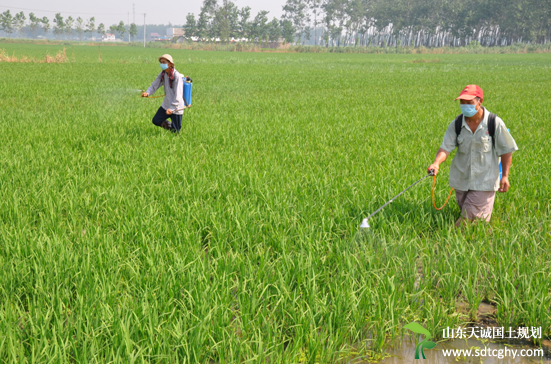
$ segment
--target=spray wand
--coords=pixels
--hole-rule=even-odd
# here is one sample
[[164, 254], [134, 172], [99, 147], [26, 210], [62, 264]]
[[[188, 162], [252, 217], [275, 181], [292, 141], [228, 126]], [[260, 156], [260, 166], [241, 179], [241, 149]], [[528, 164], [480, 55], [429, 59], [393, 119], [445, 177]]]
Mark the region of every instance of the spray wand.
[[397, 198], [405, 192], [420, 182], [429, 177], [433, 175], [432, 195], [432, 199], [433, 205], [436, 210], [441, 210], [447, 204], [453, 190], [453, 187], [450, 191], [447, 199], [443, 206], [438, 209], [435, 204], [434, 192], [436, 176], [435, 172], [432, 168], [426, 176], [418, 180], [409, 186], [378, 209], [362, 221], [360, 228], [369, 228], [368, 220], [377, 213], [385, 207], [391, 203]]
[[[191, 105], [187, 105], [182, 108], [174, 110], [173, 112], [175, 112], [183, 110], [187, 108], [191, 108]], [[166, 95], [161, 95], [159, 96], [148, 96], [144, 98], [160, 98], [165, 96]], [[141, 90], [142, 93], [146, 91], [145, 90]]]
[[[160, 98], [165, 96], [166, 95], [161, 95], [159, 96], [148, 96], [144, 98]], [[145, 90], [141, 90], [142, 93], [146, 91]]]

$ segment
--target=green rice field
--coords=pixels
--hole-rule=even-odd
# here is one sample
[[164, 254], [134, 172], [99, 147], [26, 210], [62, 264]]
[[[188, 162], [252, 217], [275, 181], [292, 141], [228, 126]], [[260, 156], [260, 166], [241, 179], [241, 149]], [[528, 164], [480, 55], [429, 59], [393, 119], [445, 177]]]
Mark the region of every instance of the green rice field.
[[[67, 45], [67, 63], [0, 63], [0, 363], [224, 363], [367, 362], [382, 359], [389, 342], [406, 332], [401, 326], [416, 320], [440, 340], [444, 329], [477, 320], [477, 308], [482, 301], [496, 306], [495, 321], [503, 327], [541, 326], [543, 340], [551, 338], [551, 126], [551, 54], [433, 55], [238, 53]], [[466, 84], [478, 83], [484, 91], [484, 105], [503, 119], [518, 144], [510, 174], [511, 191], [497, 196], [491, 224], [476, 224], [459, 231], [453, 227], [460, 211], [453, 198], [442, 211], [434, 210], [431, 199], [432, 179], [426, 179], [372, 218], [366, 238], [358, 239], [360, 221], [414, 181], [425, 176], [449, 124], [460, 111], [454, 99]], [[194, 80], [192, 107], [184, 113], [182, 131], [176, 136], [150, 123], [162, 100], [138, 97], [160, 71], [156, 58], [167, 51], [174, 57], [177, 70]], [[9, 56], [42, 59], [63, 49], [60, 45], [0, 44]], [[436, 182], [437, 205], [447, 197], [450, 158], [442, 166]]]

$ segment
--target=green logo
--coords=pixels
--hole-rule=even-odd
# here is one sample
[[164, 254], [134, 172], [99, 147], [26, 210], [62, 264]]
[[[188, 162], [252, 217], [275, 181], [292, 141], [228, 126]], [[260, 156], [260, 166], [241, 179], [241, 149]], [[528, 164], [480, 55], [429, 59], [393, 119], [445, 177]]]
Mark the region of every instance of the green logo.
[[415, 359], [419, 359], [419, 352], [422, 356], [422, 359], [426, 359], [424, 353], [424, 349], [431, 349], [435, 347], [436, 343], [428, 340], [432, 337], [429, 331], [416, 322], [412, 322], [404, 326], [404, 328], [408, 329], [416, 333], [425, 335], [425, 339], [416, 345], [415, 354]]

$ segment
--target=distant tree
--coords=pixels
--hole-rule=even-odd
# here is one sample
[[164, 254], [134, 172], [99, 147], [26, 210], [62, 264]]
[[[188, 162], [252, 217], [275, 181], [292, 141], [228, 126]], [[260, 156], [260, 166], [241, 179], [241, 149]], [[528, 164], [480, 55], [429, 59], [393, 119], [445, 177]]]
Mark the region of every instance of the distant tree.
[[238, 36], [238, 24], [239, 10], [235, 4], [228, 0], [222, 0], [222, 5], [217, 8], [213, 21], [215, 27], [217, 28], [215, 32], [216, 32], [222, 42], [228, 42], [230, 38]]
[[282, 19], [291, 21], [296, 32], [296, 37], [298, 38], [298, 42], [300, 42], [306, 30], [307, 24], [309, 22], [308, 9], [307, 5], [306, 0], [288, 0], [283, 8], [284, 13]]
[[219, 37], [220, 41], [225, 43], [229, 41], [229, 35], [230, 31], [227, 16], [225, 9], [222, 7], [218, 9], [213, 20], [212, 36], [216, 37], [217, 36]]
[[85, 32], [91, 33], [90, 34], [90, 38], [93, 38], [93, 34], [95, 30], [95, 17], [91, 17], [86, 24], [86, 28]]
[[322, 33], [322, 39], [325, 46], [325, 47], [329, 47], [330, 32], [330, 28], [326, 27], [324, 27]]
[[130, 25], [129, 32], [130, 35], [132, 39], [133, 41], [137, 35], [138, 31], [137, 27], [135, 23], [133, 23]]
[[238, 7], [232, 2], [230, 2], [226, 10], [227, 12], [229, 27], [229, 37], [232, 38], [238, 38], [239, 36], [239, 17], [240, 11]]
[[109, 28], [109, 33], [112, 34], [116, 34], [118, 30], [118, 26], [116, 25], [111, 25]]
[[189, 13], [186, 17], [186, 22], [183, 27], [184, 31], [185, 37], [190, 38], [196, 36], [197, 30], [197, 24], [194, 13]]
[[80, 17], [79, 16], [76, 20], [76, 30], [79, 36], [79, 40], [82, 41], [82, 35], [85, 31], [85, 29], [84, 20]]
[[338, 27], [334, 25], [332, 25], [329, 29], [329, 34], [332, 39], [337, 41], [337, 47], [340, 47], [340, 42], [343, 28], [342, 27]]
[[304, 45], [306, 40], [310, 40], [311, 36], [312, 28], [310, 25], [308, 25], [304, 27], [303, 32], [302, 41]]
[[57, 40], [61, 34], [63, 34], [65, 27], [65, 23], [60, 13], [57, 13], [54, 18], [53, 21], [55, 24], [53, 31], [54, 34]]
[[21, 12], [17, 13], [14, 18], [14, 27], [15, 31], [19, 32], [19, 37], [22, 38], [22, 34], [21, 33], [23, 28], [25, 24], [26, 18], [22, 10]]
[[222, 5], [216, 9], [215, 15], [213, 21], [213, 28], [217, 28], [213, 32], [220, 37], [221, 42], [228, 42], [230, 38], [237, 36], [238, 26], [237, 27], [238, 17], [238, 9], [232, 1], [226, 0], [222, 0]]
[[320, 22], [322, 25], [322, 33], [321, 37], [325, 47], [329, 47], [329, 42], [330, 36], [329, 29], [332, 23], [332, 16], [331, 12], [330, 1], [324, 1], [321, 6], [321, 12], [324, 14], [321, 21]]
[[42, 26], [43, 32], [44, 30], [45, 38], [51, 27], [49, 21], [49, 20], [45, 15], [41, 20]]
[[11, 39], [11, 35], [15, 30], [15, 20], [11, 13], [10, 14], [10, 10], [6, 10], [5, 12], [1, 14], [0, 20], [0, 24], [1, 30], [2, 30], [7, 33], [8, 33], [9, 38]]
[[209, 23], [208, 14], [205, 12], [201, 12], [199, 15], [197, 22], [196, 31], [196, 35], [200, 38], [198, 39], [202, 41], [207, 35], [207, 30]]
[[285, 43], [290, 43], [294, 42], [296, 30], [293, 26], [292, 22], [289, 20], [281, 20], [280, 23], [282, 35], [285, 41]]
[[250, 35], [251, 25], [249, 21], [251, 8], [247, 6], [240, 9], [239, 14], [239, 18], [237, 26], [238, 26], [238, 36], [241, 38], [250, 39]]
[[314, 16], [314, 24], [313, 22], [314, 30], [314, 45], [318, 46], [317, 45], [318, 38], [317, 34], [317, 30], [318, 26], [321, 22], [322, 21], [318, 20], [318, 16], [320, 13], [321, 0], [310, 0], [308, 4], [309, 4], [311, 10]]
[[278, 41], [281, 36], [282, 32], [279, 22], [276, 18], [272, 18], [274, 19], [268, 24], [268, 35], [270, 42], [274, 42]]
[[348, 20], [347, 26], [348, 30], [348, 36], [347, 36], [349, 43], [352, 39], [356, 47], [359, 43], [359, 33], [362, 28], [364, 17], [364, 15], [368, 9], [366, 9], [366, 5], [363, 1], [359, 0], [353, 0], [349, 5], [347, 12]]
[[126, 31], [126, 28], [124, 22], [121, 20], [119, 24], [116, 27], [116, 31], [118, 32], [121, 39], [122, 40], [124, 40], [124, 35]]
[[342, 40], [342, 32], [347, 28], [348, 16], [349, 15], [348, 8], [348, 1], [334, 0], [333, 11], [333, 15], [336, 25], [332, 27], [333, 35], [332, 39], [336, 39], [337, 43], [337, 47], [340, 47]]
[[64, 30], [68, 37], [68, 39], [72, 39], [73, 31], [74, 30], [73, 28], [75, 21], [72, 17], [73, 16], [70, 16], [66, 19], [65, 24], [65, 28]]
[[252, 25], [252, 29], [251, 34], [253, 39], [258, 39], [258, 42], [261, 42], [267, 38], [268, 34], [268, 19], [267, 15], [270, 11], [260, 11], [253, 20]]
[[39, 27], [40, 22], [41, 24], [41, 19], [35, 16], [33, 12], [29, 13], [29, 28], [33, 39], [36, 38], [36, 33]]
[[97, 29], [97, 33], [101, 36], [105, 36], [106, 32], [105, 25], [102, 23], [100, 23]]
[[199, 16], [199, 19], [197, 23], [197, 31], [200, 38], [208, 38], [209, 41], [214, 39], [217, 35], [218, 26], [213, 22], [218, 8], [217, 0], [204, 0]]

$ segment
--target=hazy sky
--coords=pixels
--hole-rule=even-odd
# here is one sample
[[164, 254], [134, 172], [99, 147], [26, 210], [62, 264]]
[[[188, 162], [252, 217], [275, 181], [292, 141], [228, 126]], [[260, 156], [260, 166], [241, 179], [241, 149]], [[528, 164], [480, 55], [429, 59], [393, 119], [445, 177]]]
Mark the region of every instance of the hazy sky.
[[[85, 19], [95, 16], [96, 24], [103, 23], [108, 26], [122, 20], [126, 23], [128, 19], [128, 12], [130, 12], [130, 22], [133, 22], [133, 4], [135, 4], [135, 13], [137, 25], [143, 24], [143, 13], [146, 13], [146, 24], [167, 24], [170, 20], [172, 24], [180, 26], [184, 24], [186, 15], [190, 12], [198, 16], [203, 0], [152, 1], [140, 0], [97, 0], [85, 1], [55, 0], [51, 1], [35, 0], [0, 0], [0, 12], [10, 9], [12, 13], [23, 11], [28, 19], [28, 13], [32, 12], [41, 17], [46, 16], [51, 19], [58, 11], [65, 17], [72, 15], [75, 19], [79, 16]], [[251, 7], [251, 16], [254, 17], [259, 10], [269, 10], [268, 18], [280, 17], [285, 0], [231, 0], [240, 8], [246, 6]]]

